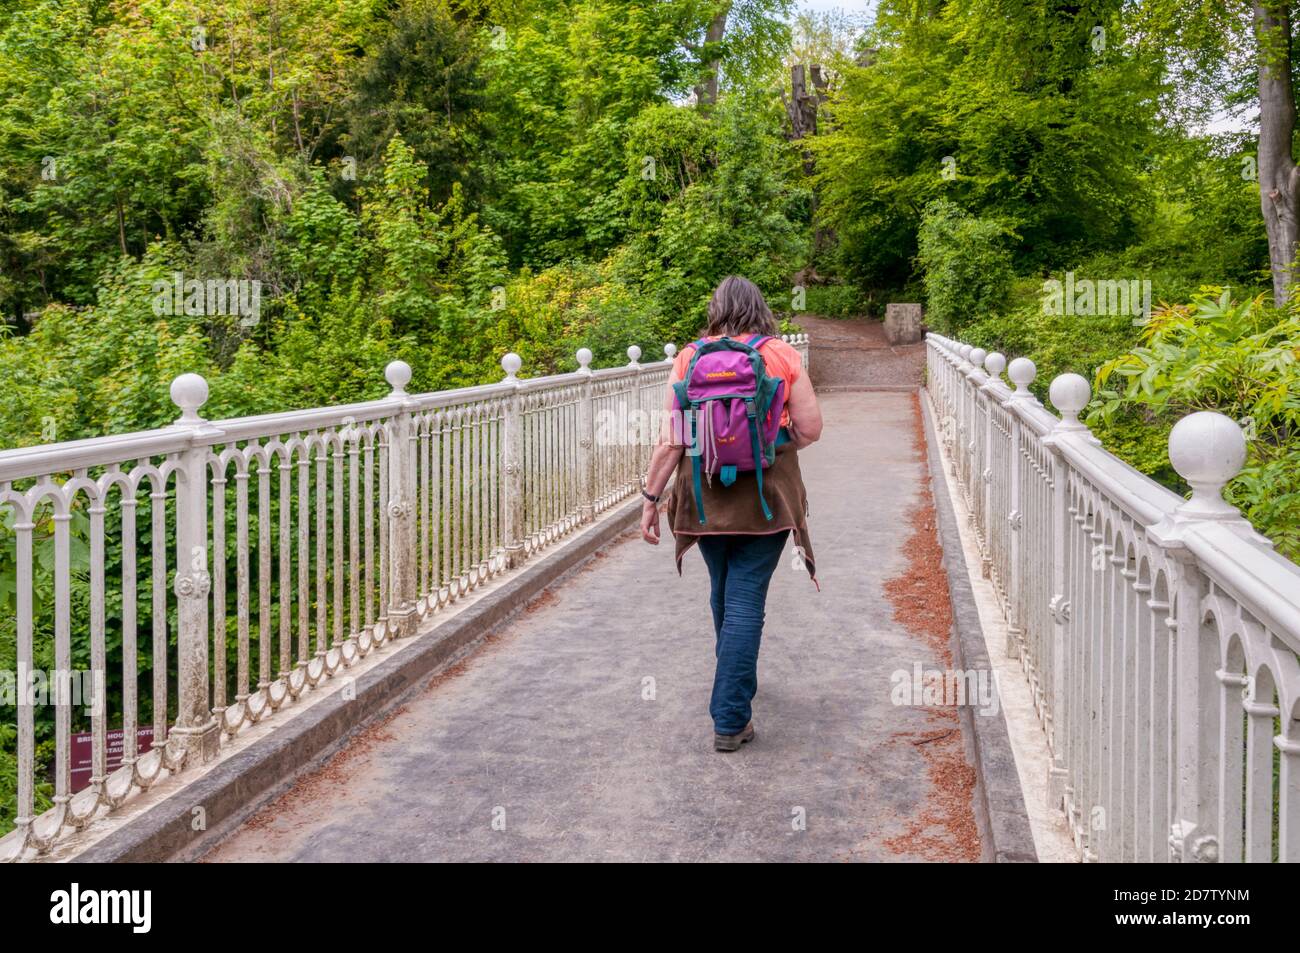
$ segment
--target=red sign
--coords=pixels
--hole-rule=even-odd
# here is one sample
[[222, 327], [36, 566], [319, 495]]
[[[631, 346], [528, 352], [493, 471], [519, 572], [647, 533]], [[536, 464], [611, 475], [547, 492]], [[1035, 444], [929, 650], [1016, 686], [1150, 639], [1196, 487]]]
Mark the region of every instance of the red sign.
[[[71, 792], [75, 793], [89, 786], [92, 774], [93, 758], [93, 735], [89, 731], [72, 734], [71, 743]], [[121, 766], [124, 746], [124, 729], [116, 729], [107, 731], [107, 774]], [[151, 749], [153, 737], [153, 726], [142, 726], [137, 729], [137, 754], [142, 755]]]

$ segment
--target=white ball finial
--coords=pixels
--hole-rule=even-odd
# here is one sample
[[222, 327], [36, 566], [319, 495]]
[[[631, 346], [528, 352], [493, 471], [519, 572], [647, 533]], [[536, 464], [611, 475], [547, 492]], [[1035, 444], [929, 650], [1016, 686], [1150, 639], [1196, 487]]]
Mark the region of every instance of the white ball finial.
[[1092, 392], [1088, 381], [1080, 375], [1072, 373], [1058, 375], [1051, 383], [1049, 390], [1050, 403], [1062, 413], [1062, 421], [1057, 427], [1068, 430], [1087, 429], [1078, 419], [1078, 415], [1088, 403]]
[[674, 359], [677, 352], [677, 346], [672, 343], [665, 344], [663, 349], [666, 359], [670, 361]]
[[1008, 377], [1016, 386], [1013, 396], [1018, 397], [1028, 397], [1032, 396], [1027, 386], [1036, 378], [1036, 366], [1030, 358], [1018, 357], [1010, 362], [1007, 371]]
[[985, 368], [992, 377], [999, 377], [1006, 367], [1006, 359], [1000, 352], [992, 352], [986, 356], [983, 363]]
[[1240, 426], [1229, 417], [1213, 411], [1199, 411], [1184, 417], [1172, 429], [1169, 436], [1169, 459], [1176, 472], [1192, 487], [1192, 498], [1180, 508], [1184, 513], [1203, 516], [1235, 516], [1238, 511], [1222, 498], [1223, 487], [1240, 472], [1246, 460], [1247, 448], [1245, 436]]
[[626, 352], [629, 359], [629, 366], [636, 366], [642, 353], [641, 349], [636, 345], [632, 345], [628, 347]]
[[409, 364], [400, 360], [396, 360], [389, 363], [385, 369], [385, 378], [391, 386], [392, 390], [389, 396], [404, 396], [406, 392], [405, 388], [412, 376], [412, 370]]
[[183, 412], [177, 423], [196, 423], [203, 420], [196, 411], [209, 399], [209, 388], [207, 382], [201, 375], [194, 373], [186, 373], [175, 378], [170, 386], [170, 395], [173, 402]]
[[971, 350], [968, 356], [969, 362], [977, 368], [981, 368], [988, 353], [985, 349], [976, 347]]
[[513, 381], [517, 380], [517, 374], [522, 366], [522, 360], [520, 356], [513, 352], [508, 352], [501, 360], [501, 365], [505, 373], [505, 380], [509, 381]]
[[969, 361], [970, 356], [974, 349], [970, 344], [961, 344], [958, 350], [963, 360]]
[[591, 369], [590, 365], [593, 358], [593, 353], [589, 348], [583, 347], [576, 352], [576, 357], [580, 371], [589, 373]]

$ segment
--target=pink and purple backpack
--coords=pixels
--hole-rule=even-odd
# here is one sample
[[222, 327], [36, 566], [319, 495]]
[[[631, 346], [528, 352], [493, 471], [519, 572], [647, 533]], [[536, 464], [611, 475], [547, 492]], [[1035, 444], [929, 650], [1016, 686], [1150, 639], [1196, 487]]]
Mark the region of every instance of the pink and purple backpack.
[[683, 413], [683, 435], [687, 455], [691, 457], [694, 494], [699, 523], [705, 524], [701, 481], [717, 475], [725, 487], [733, 484], [739, 471], [755, 471], [760, 505], [767, 521], [774, 517], [763, 495], [763, 470], [775, 463], [775, 448], [782, 440], [780, 421], [786, 398], [784, 379], [768, 376], [759, 348], [769, 337], [756, 334], [745, 341], [724, 337], [714, 341], [702, 339], [694, 343], [695, 350], [683, 379], [673, 385], [679, 408]]

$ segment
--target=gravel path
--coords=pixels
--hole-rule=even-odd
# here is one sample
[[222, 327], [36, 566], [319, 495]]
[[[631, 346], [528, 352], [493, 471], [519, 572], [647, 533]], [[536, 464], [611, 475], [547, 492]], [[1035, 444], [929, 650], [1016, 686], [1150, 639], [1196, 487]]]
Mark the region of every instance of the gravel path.
[[886, 340], [882, 323], [871, 319], [834, 319], [802, 314], [796, 320], [811, 336], [810, 363], [813, 383], [821, 390], [844, 388], [918, 386], [921, 382], [925, 359], [924, 342], [912, 345], [892, 346]]

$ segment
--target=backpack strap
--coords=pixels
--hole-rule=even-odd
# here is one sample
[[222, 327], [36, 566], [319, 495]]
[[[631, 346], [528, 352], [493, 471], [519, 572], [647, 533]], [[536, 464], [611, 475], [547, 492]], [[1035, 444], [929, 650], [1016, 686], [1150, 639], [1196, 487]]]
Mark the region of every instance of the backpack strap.
[[701, 473], [702, 469], [700, 453], [692, 454], [692, 472], [693, 492], [700, 525], [706, 524], [702, 499], [702, 478]]
[[691, 405], [688, 395], [688, 386], [694, 370], [695, 362], [699, 359], [701, 342], [697, 341], [692, 344], [685, 345], [694, 349], [681, 380], [671, 383], [671, 387], [676, 397], [679, 408], [684, 414]]
[[[764, 375], [759, 382], [755, 397], [757, 415], [761, 420], [766, 421], [770, 415], [773, 402], [777, 393], [784, 385], [783, 378]], [[767, 457], [769, 463], [774, 461], [775, 446], [781, 442], [779, 438], [775, 444], [764, 444], [762, 449]]]
[[757, 422], [757, 409], [753, 400], [746, 401], [747, 419], [750, 434], [753, 459], [755, 463], [755, 475], [760, 504], [766, 520], [771, 521], [774, 517], [766, 501], [763, 491], [763, 483], [762, 450], [760, 444], [760, 439]]
[[693, 492], [699, 523], [703, 525], [706, 523], [702, 498], [702, 472], [701, 449], [698, 445], [698, 415], [693, 408], [690, 417], [690, 441], [688, 448], [691, 458]]
[[756, 349], [762, 346], [762, 344], [771, 339], [771, 336], [758, 334], [755, 334], [748, 339], [745, 343], [749, 346]]
[[680, 411], [686, 412], [690, 405], [690, 401], [688, 395], [687, 390], [689, 382], [689, 373], [679, 381], [674, 382], [672, 386], [678, 405]]

